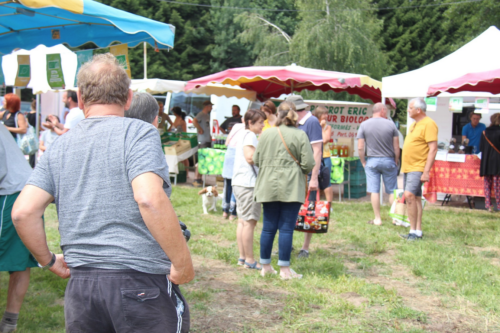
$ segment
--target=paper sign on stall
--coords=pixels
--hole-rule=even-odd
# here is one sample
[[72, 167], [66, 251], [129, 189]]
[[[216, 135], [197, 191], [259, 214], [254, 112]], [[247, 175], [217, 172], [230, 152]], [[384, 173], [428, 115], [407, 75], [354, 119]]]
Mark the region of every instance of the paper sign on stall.
[[453, 112], [462, 112], [463, 108], [463, 98], [450, 98], [449, 105], [449, 110]]
[[447, 161], [447, 157], [448, 153], [446, 150], [438, 150], [437, 154], [436, 155], [435, 160], [440, 161]]
[[111, 46], [110, 49], [110, 53], [112, 53], [117, 59], [120, 64], [126, 71], [130, 79], [131, 77], [131, 72], [129, 63], [128, 50], [128, 44], [121, 44], [119, 45]]
[[448, 154], [447, 157], [447, 161], [450, 162], [454, 162], [465, 163], [466, 157], [466, 155], [464, 154]]
[[65, 83], [62, 69], [61, 60], [61, 54], [46, 54], [47, 68], [47, 79], [49, 84], [52, 89], [65, 89]]
[[477, 98], [476, 97], [474, 107], [475, 105], [475, 113], [485, 113], [485, 114], [489, 113], [489, 98]]
[[83, 50], [81, 51], [76, 51], [76, 61], [77, 61], [76, 65], [75, 84], [75, 88], [77, 85], [77, 80], [78, 72], [80, 71], [80, 67], [82, 67], [82, 65], [88, 61], [92, 60], [92, 58], [94, 55], [94, 50]]
[[18, 70], [17, 71], [14, 85], [17, 87], [26, 87], [30, 81], [30, 76], [31, 72], [30, 65], [30, 55], [17, 55], [18, 66]]
[[365, 104], [351, 105], [353, 104], [325, 103], [309, 103], [311, 111], [320, 106], [323, 106], [327, 109], [328, 113], [326, 122], [331, 126], [332, 129], [331, 138], [356, 138], [358, 130], [362, 122], [372, 117], [373, 111], [373, 105]]
[[5, 84], [5, 78], [3, 73], [2, 64], [2, 57], [0, 57], [0, 86], [4, 86]]
[[430, 98], [425, 98], [425, 103], [427, 104], [427, 108], [426, 111], [437, 111], [437, 97], [428, 97]]

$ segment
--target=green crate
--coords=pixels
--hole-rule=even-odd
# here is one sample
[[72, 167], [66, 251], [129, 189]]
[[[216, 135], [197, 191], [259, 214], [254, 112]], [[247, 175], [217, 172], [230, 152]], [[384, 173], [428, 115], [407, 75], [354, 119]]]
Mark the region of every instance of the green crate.
[[179, 171], [178, 175], [177, 176], [177, 183], [186, 183], [187, 179], [187, 172], [185, 171]]
[[175, 133], [170, 132], [166, 132], [161, 135], [161, 142], [164, 143], [171, 141], [178, 141], [179, 139], [179, 135]]
[[[356, 199], [364, 197], [367, 195], [366, 188], [366, 184], [358, 185], [352, 185], [351, 183], [350, 192], [350, 197]], [[344, 197], [348, 197], [349, 193], [349, 191], [348, 184], [344, 184]]]
[[192, 148], [194, 148], [198, 146], [198, 141], [197, 134], [195, 133], [189, 133], [184, 132], [180, 133], [180, 139], [190, 141], [191, 147]]

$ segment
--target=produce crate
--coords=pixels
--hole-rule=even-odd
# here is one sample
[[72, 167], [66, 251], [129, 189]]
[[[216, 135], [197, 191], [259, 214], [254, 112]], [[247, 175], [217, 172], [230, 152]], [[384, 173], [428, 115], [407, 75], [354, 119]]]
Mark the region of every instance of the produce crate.
[[[351, 183], [350, 192], [350, 196], [351, 198], [356, 199], [364, 197], [367, 195], [366, 188], [366, 184], [358, 185], [352, 185]], [[349, 191], [348, 184], [344, 184], [344, 197], [348, 197]]]
[[351, 158], [345, 161], [346, 165], [348, 163], [350, 167], [351, 175], [355, 172], [357, 172], [361, 170], [364, 172], [364, 169], [361, 162], [359, 158], [355, 159]]
[[162, 143], [166, 143], [172, 141], [178, 141], [180, 138], [178, 134], [171, 132], [166, 132], [161, 135], [161, 141]]
[[[363, 170], [362, 172], [361, 170], [350, 174], [350, 181], [351, 185], [361, 185], [366, 184], [366, 175]], [[344, 177], [345, 180], [347, 180], [347, 172], [345, 172]]]
[[180, 138], [183, 140], [189, 141], [192, 149], [198, 146], [198, 138], [196, 133], [191, 133], [184, 132], [180, 133]]
[[191, 149], [189, 141], [181, 140], [179, 141], [170, 141], [162, 145], [163, 149], [165, 155], [179, 155]]
[[178, 175], [177, 176], [177, 182], [180, 183], [185, 183], [187, 180], [187, 173], [184, 169], [184, 171], [179, 171]]

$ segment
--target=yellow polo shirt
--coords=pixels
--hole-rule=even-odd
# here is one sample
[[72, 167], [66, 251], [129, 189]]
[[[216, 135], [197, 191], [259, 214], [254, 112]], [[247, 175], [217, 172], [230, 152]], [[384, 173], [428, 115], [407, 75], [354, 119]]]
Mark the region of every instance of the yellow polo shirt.
[[271, 126], [268, 121], [267, 118], [264, 122], [264, 126], [262, 130], [262, 132], [263, 132], [268, 129], [273, 127], [275, 126]]
[[412, 124], [409, 129], [404, 143], [402, 155], [402, 164], [401, 171], [402, 173], [417, 172], [422, 172], [424, 171], [429, 151], [428, 142], [438, 141], [438, 128], [435, 122], [429, 117], [427, 116], [418, 122]]

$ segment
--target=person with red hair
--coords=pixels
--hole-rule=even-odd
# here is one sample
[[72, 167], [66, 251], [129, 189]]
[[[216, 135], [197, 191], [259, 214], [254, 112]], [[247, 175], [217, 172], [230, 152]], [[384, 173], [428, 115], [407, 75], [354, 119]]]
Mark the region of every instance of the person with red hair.
[[28, 126], [25, 116], [20, 112], [19, 113], [21, 103], [20, 99], [17, 95], [12, 93], [9, 93], [4, 96], [4, 103], [5, 111], [0, 112], [0, 118], [3, 122], [8, 131], [13, 135], [14, 139], [17, 139], [17, 134], [26, 134]]

